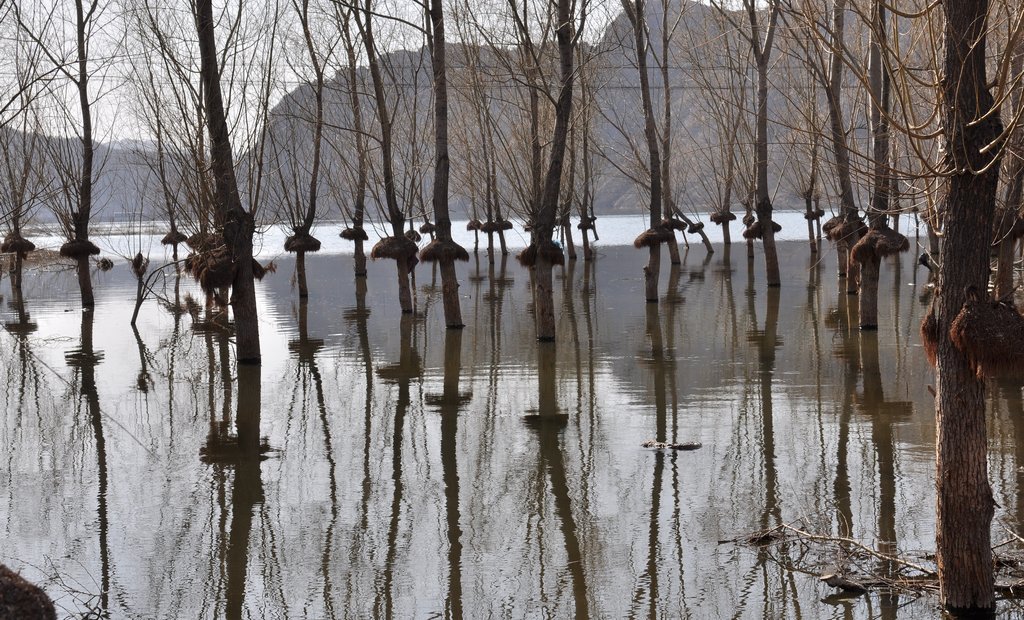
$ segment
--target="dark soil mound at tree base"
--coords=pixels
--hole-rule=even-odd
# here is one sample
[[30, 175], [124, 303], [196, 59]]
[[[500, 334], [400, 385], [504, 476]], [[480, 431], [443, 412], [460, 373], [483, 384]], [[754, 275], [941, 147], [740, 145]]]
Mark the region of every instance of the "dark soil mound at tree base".
[[672, 229], [662, 226], [658, 226], [647, 230], [642, 233], [634, 240], [633, 244], [635, 248], [640, 249], [644, 247], [655, 247], [664, 243], [674, 243], [675, 239]]
[[[764, 235], [764, 224], [759, 220], [749, 225], [743, 232], [742, 234], [744, 238], [749, 240], [754, 239], [763, 239]], [[782, 228], [780, 224], [774, 221], [771, 221], [772, 230], [776, 233], [780, 232]]]
[[161, 240], [161, 245], [175, 245], [185, 243], [187, 243], [188, 239], [182, 232], [175, 230], [167, 233]]
[[437, 239], [426, 246], [419, 254], [420, 261], [429, 262], [451, 260], [469, 261], [469, 257], [468, 253], [463, 247], [452, 241], [444, 241]]
[[991, 301], [971, 287], [968, 293], [968, 299], [951, 324], [950, 337], [954, 345], [970, 359], [979, 377], [994, 376], [1001, 374], [1019, 374], [1024, 368], [1024, 319], [1014, 307], [1007, 304]]
[[88, 240], [82, 240], [76, 239], [63, 244], [60, 249], [60, 254], [65, 257], [72, 258], [76, 258], [93, 255], [98, 255], [100, 251], [98, 247]]
[[520, 264], [527, 267], [535, 266], [538, 255], [545, 257], [552, 265], [564, 265], [565, 260], [561, 247], [552, 241], [546, 240], [540, 242], [540, 247], [531, 243], [528, 247], [521, 251], [516, 257]]
[[731, 212], [715, 212], [710, 215], [709, 218], [714, 224], [719, 225], [731, 221], [735, 221], [737, 218], [736, 214]]
[[287, 237], [284, 244], [284, 249], [288, 252], [318, 252], [321, 247], [321, 242], [317, 239], [307, 233], [300, 233]]
[[851, 251], [853, 258], [862, 263], [867, 262], [873, 258], [884, 258], [909, 249], [909, 241], [905, 236], [889, 228], [872, 228], [867, 231], [853, 247]]
[[404, 236], [397, 237], [384, 237], [373, 246], [370, 255], [371, 259], [392, 259], [396, 260], [403, 259], [416, 255], [418, 248], [413, 241]]
[[0, 620], [56, 620], [55, 608], [51, 600], [43, 590], [25, 580], [19, 575], [0, 563]]
[[357, 228], [345, 227], [339, 234], [340, 237], [347, 240], [353, 241], [357, 239], [364, 241], [368, 241], [368, 235], [362, 227]]
[[5, 253], [18, 253], [25, 254], [33, 251], [37, 248], [32, 242], [25, 239], [19, 234], [12, 232], [6, 235], [0, 247], [0, 252]]

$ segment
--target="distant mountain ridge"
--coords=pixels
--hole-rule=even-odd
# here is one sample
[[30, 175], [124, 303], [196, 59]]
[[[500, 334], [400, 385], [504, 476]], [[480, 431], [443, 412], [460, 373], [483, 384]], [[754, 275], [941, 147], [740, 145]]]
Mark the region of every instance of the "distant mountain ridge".
[[[594, 133], [612, 158], [626, 146], [608, 118], [627, 118], [636, 141], [643, 143], [637, 74], [632, 54], [633, 34], [625, 14], [619, 14], [588, 50], [594, 54], [593, 81], [603, 87], [598, 97], [605, 112], [596, 116]], [[155, 158], [155, 145], [142, 139], [97, 145], [97, 162], [101, 162], [94, 195], [96, 221], [126, 221], [141, 209], [143, 219], [164, 219], [160, 197], [152, 195], [157, 186], [150, 180], [147, 191], [139, 178]], [[699, 180], [692, 177], [697, 167], [686, 159], [688, 153], [714, 137], [712, 128], [701, 122], [702, 94], [690, 77], [684, 54], [677, 54], [671, 70], [674, 123], [675, 185], [681, 206], [704, 218], [709, 209]], [[432, 115], [430, 61], [426, 49], [391, 51], [384, 59], [402, 101], [395, 111], [396, 125], [406, 128], [415, 122], [420, 129], [429, 129]], [[302, 166], [302, 146], [311, 142], [311, 130], [307, 121], [312, 104], [312, 89], [306, 84], [286, 93], [272, 111], [268, 139], [273, 144], [297, 145], [291, 154], [294, 164]], [[599, 160], [600, 175], [595, 188], [597, 214], [631, 214], [645, 211], [645, 200], [635, 184]], [[347, 200], [348, 185], [345, 159], [354, 157], [341, 136], [341, 148], [324, 148], [322, 211], [324, 218], [343, 218], [341, 203]], [[397, 171], [407, 186], [418, 183], [429, 204], [433, 139], [426, 130], [414, 143], [401, 145], [399, 155], [404, 158]], [[470, 214], [471, 192], [467, 188], [465, 166], [477, 156], [460, 144], [452, 143], [452, 217], [462, 218]], [[686, 10], [674, 38], [677, 47], [706, 34], [712, 8], [690, 0], [672, 0], [670, 20], [685, 2]], [[352, 127], [351, 110], [343, 74], [329, 77], [324, 113], [330, 127]], [[494, 50], [487, 48], [471, 48], [474, 58], [468, 58], [461, 43], [448, 43], [449, 70], [456, 76], [472, 61], [485, 70], [502, 65]], [[450, 90], [452, 124], [466, 123], [474, 114], [456, 81]], [[648, 12], [652, 49], [661, 46], [661, 6], [650, 2]], [[515, 138], [523, 119], [511, 109], [497, 110], [504, 132]], [[271, 179], [262, 200], [264, 219], [275, 219], [275, 187], [280, 184]], [[798, 200], [781, 190], [775, 200], [779, 208], [798, 207]], [[651, 81], [656, 97], [661, 97], [661, 79], [652, 60]], [[364, 95], [364, 120], [372, 127], [373, 100]], [[777, 171], [785, 167], [784, 155], [773, 149], [770, 165]], [[54, 221], [49, 209], [41, 208], [35, 211], [36, 222]], [[357, 69], [364, 85], [370, 83], [366, 67]], [[425, 206], [415, 198], [410, 209], [416, 213]], [[511, 191], [502, 198], [506, 204], [515, 200]], [[418, 159], [409, 166], [412, 151]]]

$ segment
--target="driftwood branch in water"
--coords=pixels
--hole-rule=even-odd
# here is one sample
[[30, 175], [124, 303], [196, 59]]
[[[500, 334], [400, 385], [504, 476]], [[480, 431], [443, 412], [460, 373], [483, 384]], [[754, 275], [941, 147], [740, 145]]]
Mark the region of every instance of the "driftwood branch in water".
[[698, 442], [687, 442], [679, 443], [661, 442], [653, 440], [646, 440], [641, 446], [645, 448], [656, 449], [667, 449], [685, 451], [701, 449], [702, 444]]
[[838, 588], [847, 592], [860, 594], [868, 592], [868, 588], [860, 583], [846, 578], [837, 574], [827, 574], [820, 577], [820, 581], [832, 587]]

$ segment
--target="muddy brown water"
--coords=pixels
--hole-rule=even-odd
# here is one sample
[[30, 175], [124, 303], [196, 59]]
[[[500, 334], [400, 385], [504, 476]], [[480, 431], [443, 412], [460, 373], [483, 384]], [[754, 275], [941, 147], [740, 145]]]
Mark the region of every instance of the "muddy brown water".
[[[511, 259], [489, 266], [485, 255], [459, 266], [465, 330], [444, 331], [438, 278], [423, 264], [416, 271], [417, 318], [402, 318], [393, 289], [393, 264], [371, 263], [365, 292], [358, 289], [348, 255], [319, 255], [308, 258], [311, 298], [299, 305], [287, 256], [259, 287], [263, 367], [235, 369], [230, 331], [204, 317], [172, 312], [173, 302], [198, 293], [191, 282], [168, 277], [157, 287], [162, 299], [146, 301], [136, 334], [129, 326], [135, 285], [126, 263], [96, 277], [96, 311], [80, 312], [71, 271], [29, 272], [21, 305], [3, 278], [0, 413], [0, 559], [45, 587], [65, 615], [101, 612], [115, 618], [539, 618], [807, 618], [930, 617], [937, 614], [936, 597], [879, 594], [843, 599], [815, 577], [785, 567], [799, 553], [729, 541], [787, 521], [821, 533], [851, 537], [882, 551], [922, 558], [934, 547], [932, 376], [916, 332], [927, 299], [927, 274], [910, 255], [883, 264], [879, 332], [857, 331], [855, 298], [837, 290], [834, 252], [810, 259], [805, 242], [780, 244], [784, 286], [766, 290], [760, 256], [750, 269], [741, 243], [710, 257], [694, 246], [679, 269], [663, 268], [662, 288], [675, 287], [657, 306], [643, 303], [642, 253], [627, 247], [602, 247], [597, 262], [571, 264], [556, 274], [558, 341], [553, 347], [534, 342], [528, 273]], [[998, 505], [993, 539], [1002, 540], [1024, 511], [1024, 407], [1020, 382], [1003, 380], [990, 390], [990, 471]], [[703, 444], [699, 451], [659, 451], [640, 447], [645, 440]]]

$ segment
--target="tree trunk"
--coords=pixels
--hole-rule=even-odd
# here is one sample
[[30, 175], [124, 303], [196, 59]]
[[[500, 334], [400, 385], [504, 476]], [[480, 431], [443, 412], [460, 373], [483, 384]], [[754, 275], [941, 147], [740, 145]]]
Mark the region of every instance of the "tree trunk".
[[[847, 222], [853, 222], [859, 217], [853, 195], [849, 151], [842, 105], [842, 87], [844, 31], [846, 0], [837, 0], [833, 3], [832, 16], [832, 30], [834, 41], [831, 47], [827, 80], [825, 92], [828, 109], [840, 203], [840, 217]], [[859, 269], [856, 261], [850, 261], [848, 250], [858, 241], [859, 235], [855, 233], [842, 240], [836, 241], [838, 258], [841, 262], [838, 273], [840, 278], [847, 277], [847, 293], [856, 294], [859, 277]], [[846, 247], [842, 249], [838, 248], [843, 241]]]
[[[675, 240], [674, 231], [673, 234], [673, 240], [667, 243], [669, 256], [671, 265], [680, 265], [681, 261], [679, 249], [677, 242]], [[685, 240], [685, 234], [684, 237]]]
[[446, 324], [447, 329], [459, 329], [464, 327], [461, 317], [460, 304], [458, 291], [459, 287], [454, 261], [452, 260], [444, 260], [440, 262], [440, 267], [442, 283], [442, 293]]
[[878, 290], [881, 259], [872, 253], [871, 257], [861, 264], [861, 274], [862, 278], [860, 290], [859, 303], [860, 326], [861, 330], [878, 330]]
[[[88, 241], [92, 200], [94, 153], [93, 133], [88, 85], [89, 81], [87, 47], [87, 32], [91, 25], [91, 9], [87, 16], [82, 0], [76, 0], [76, 21], [78, 77], [75, 83], [77, 87], [82, 118], [82, 133], [81, 140], [83, 152], [77, 211], [72, 213], [75, 240]], [[88, 256], [78, 256], [77, 261], [81, 301], [84, 308], [93, 308], [95, 304], [93, 294]]]
[[762, 50], [757, 65], [758, 80], [757, 99], [756, 156], [757, 161], [756, 206], [757, 217], [763, 228], [763, 242], [765, 258], [766, 281], [767, 287], [777, 287], [782, 285], [772, 219], [773, 210], [769, 194], [767, 177], [768, 155], [767, 114], [768, 82], [768, 55], [771, 50]]
[[76, 256], [78, 282], [79, 284], [82, 307], [88, 309], [92, 309], [95, 305], [90, 269], [90, 260], [88, 255]]
[[366, 267], [366, 258], [363, 247], [363, 240], [357, 237], [355, 240], [354, 255], [354, 274], [357, 279], [365, 279], [367, 274]]
[[645, 295], [647, 303], [658, 303], [658, 287], [660, 272], [660, 245], [653, 245], [649, 247], [649, 260], [648, 265], [644, 267]]
[[988, 0], [946, 0], [942, 5], [945, 13], [942, 94], [943, 129], [950, 173], [945, 208], [944, 241], [941, 248], [939, 281], [934, 308], [938, 337], [937, 350], [936, 443], [937, 516], [936, 525], [937, 560], [942, 603], [952, 610], [993, 612], [995, 605], [993, 570], [990, 531], [994, 502], [987, 472], [987, 437], [985, 413], [985, 385], [966, 355], [952, 344], [948, 330], [971, 288], [982, 296], [987, 289], [989, 250], [997, 190], [999, 149], [984, 150], [1000, 136], [1002, 128], [997, 114], [992, 113], [993, 101], [986, 82], [985, 60]]
[[534, 288], [534, 313], [538, 340], [544, 342], [553, 342], [555, 338], [555, 320], [554, 315], [552, 265], [549, 259], [539, 252], [536, 262], [532, 271]]
[[[839, 279], [844, 279], [848, 277], [848, 268], [850, 263], [849, 256], [849, 245], [845, 239], [840, 239], [835, 244], [837, 255], [837, 271]], [[850, 292], [848, 288], [846, 292]]]
[[577, 261], [577, 255], [574, 243], [571, 222], [567, 219], [563, 226], [563, 230], [565, 242], [565, 248], [567, 252], [568, 258], [571, 261]]
[[[431, 54], [434, 89], [435, 164], [432, 203], [438, 241], [445, 245], [446, 250], [462, 249], [452, 240], [450, 215], [448, 205], [450, 164], [448, 138], [448, 111], [445, 31], [444, 27], [443, 0], [431, 0], [429, 10], [432, 37]], [[464, 328], [458, 292], [459, 285], [454, 264], [455, 251], [440, 252], [441, 275], [443, 292], [442, 297], [446, 327], [451, 330]]]
[[130, 325], [134, 327], [136, 323], [139, 312], [144, 300], [144, 279], [141, 275], [136, 275], [137, 281], [137, 286], [136, 299], [131, 320], [130, 321]]
[[[623, 0], [623, 6], [633, 28], [635, 49], [639, 76], [642, 110], [644, 117], [645, 136], [648, 149], [648, 170], [650, 181], [650, 229], [659, 228], [662, 218], [662, 164], [659, 143], [658, 131], [655, 120], [647, 64], [646, 12], [644, 0]], [[644, 270], [647, 303], [657, 303], [658, 299], [657, 289], [660, 266], [660, 246], [656, 244], [650, 247], [648, 265]], [[672, 244], [675, 245], [674, 234]]]
[[816, 255], [818, 250], [816, 236], [815, 238], [814, 223], [816, 218], [812, 217], [814, 214], [814, 210], [811, 196], [807, 195], [805, 198], [805, 212], [809, 237], [810, 253]]
[[11, 290], [20, 298], [22, 290], [22, 280], [24, 256], [22, 252], [16, 252], [13, 265], [10, 272], [11, 280]]
[[535, 285], [534, 298], [538, 339], [544, 341], [555, 339], [555, 330], [551, 258], [541, 249], [551, 241], [553, 235], [566, 147], [572, 112], [574, 72], [573, 44], [574, 26], [571, 10], [573, 0], [558, 0], [556, 37], [558, 45], [560, 66], [560, 87], [555, 106], [555, 123], [551, 142], [549, 163], [543, 190], [533, 208], [534, 217], [531, 244], [538, 249], [535, 267]]
[[[371, 2], [367, 0], [362, 10], [365, 23], [357, 18], [357, 24], [362, 37], [372, 83], [380, 132], [380, 145], [383, 188], [388, 220], [391, 226], [392, 236], [398, 237], [404, 234], [405, 215], [398, 204], [394, 169], [393, 140], [393, 124], [375, 43]], [[410, 273], [409, 257], [401, 256], [395, 259], [399, 289], [398, 293], [402, 314], [413, 314], [412, 292], [409, 287]]]
[[366, 278], [366, 258], [363, 246], [363, 241], [358, 233], [363, 230], [365, 215], [365, 198], [368, 179], [368, 164], [366, 140], [363, 123], [358, 75], [357, 58], [351, 36], [348, 19], [342, 19], [342, 34], [348, 61], [349, 96], [352, 112], [357, 161], [357, 175], [355, 193], [355, 205], [353, 215], [353, 227], [357, 232], [354, 241], [354, 274], [357, 279]]
[[403, 314], [412, 314], [414, 309], [410, 284], [410, 272], [407, 260], [396, 260], [397, 270], [396, 269], [398, 285], [400, 309]]
[[308, 298], [308, 292], [305, 263], [305, 252], [300, 251], [296, 253], [296, 280], [300, 298]]
[[[890, 155], [888, 122], [890, 81], [883, 54], [887, 48], [886, 15], [882, 2], [876, 0], [872, 5], [868, 76], [870, 96], [870, 113], [869, 118], [872, 135], [873, 174], [871, 200], [868, 212], [869, 225], [873, 229], [888, 229], [888, 214], [890, 207], [891, 174], [889, 164]], [[860, 263], [861, 275], [859, 303], [860, 307], [861, 329], [874, 330], [878, 325], [878, 289], [881, 259], [873, 252], [869, 252], [865, 261]]]
[[196, 25], [201, 58], [201, 79], [205, 97], [207, 127], [210, 138], [210, 164], [215, 183], [216, 207], [223, 225], [223, 237], [237, 270], [232, 285], [231, 303], [234, 311], [238, 363], [259, 364], [261, 358], [255, 287], [252, 269], [252, 239], [255, 226], [252, 214], [243, 210], [235, 175], [232, 147], [222, 99], [212, 4], [212, 0], [196, 0]]

